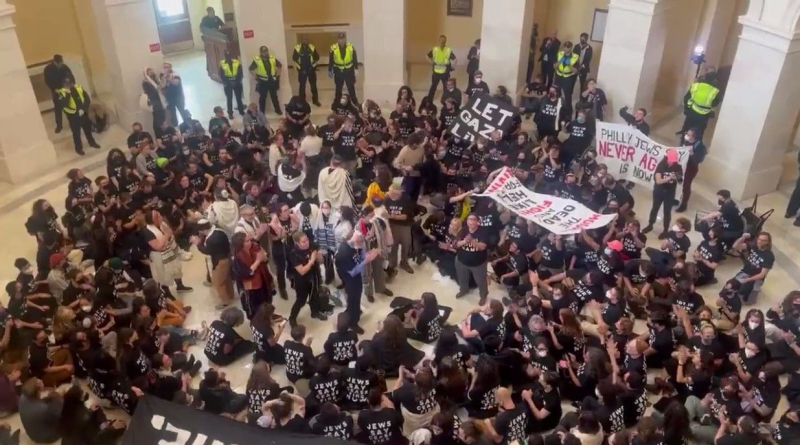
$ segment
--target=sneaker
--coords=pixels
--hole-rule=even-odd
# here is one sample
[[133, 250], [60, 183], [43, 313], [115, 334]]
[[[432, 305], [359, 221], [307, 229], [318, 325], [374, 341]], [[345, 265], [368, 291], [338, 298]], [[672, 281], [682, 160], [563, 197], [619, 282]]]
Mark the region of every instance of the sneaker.
[[289, 323], [291, 328], [293, 328], [297, 326], [297, 322], [296, 319], [289, 319]]
[[410, 274], [413, 274], [414, 272], [410, 265], [406, 264], [401, 264], [400, 267], [401, 269]]
[[653, 228], [652, 224], [648, 224], [644, 229], [643, 228], [641, 234], [646, 234], [652, 231], [653, 229]]
[[366, 295], [366, 298], [368, 302], [373, 303], [375, 302], [375, 299], [373, 295]]
[[380, 293], [385, 296], [390, 297], [394, 296], [393, 292], [387, 288], [384, 288]]
[[459, 291], [455, 296], [456, 299], [459, 299], [463, 297], [467, 294], [467, 292], [463, 292]]
[[182, 287], [178, 287], [177, 290], [178, 293], [185, 293], [193, 291], [193, 287], [183, 286]]

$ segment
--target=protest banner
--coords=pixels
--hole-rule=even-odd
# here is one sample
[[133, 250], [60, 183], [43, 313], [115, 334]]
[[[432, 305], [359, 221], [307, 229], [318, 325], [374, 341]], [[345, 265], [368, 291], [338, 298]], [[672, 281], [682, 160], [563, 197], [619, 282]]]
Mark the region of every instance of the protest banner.
[[514, 116], [517, 111], [511, 104], [501, 101], [487, 94], [477, 94], [472, 96], [466, 105], [459, 112], [448, 129], [450, 133], [464, 140], [471, 141], [480, 136], [484, 137], [488, 140], [493, 131], [498, 130], [503, 134], [510, 129]]
[[655, 169], [665, 156], [668, 149], [677, 151], [679, 162], [684, 172], [690, 155], [689, 147], [671, 147], [655, 142], [636, 129], [627, 125], [602, 122], [598, 121], [596, 137], [597, 162], [608, 166], [608, 173], [616, 179], [624, 179], [653, 189], [655, 182]]
[[489, 197], [518, 215], [537, 224], [558, 235], [565, 235], [578, 233], [583, 230], [604, 227], [614, 220], [616, 215], [612, 214], [608, 215], [599, 214], [572, 199], [565, 199], [543, 194], [536, 193], [528, 189], [517, 179], [512, 170], [506, 167], [494, 179], [480, 196]]

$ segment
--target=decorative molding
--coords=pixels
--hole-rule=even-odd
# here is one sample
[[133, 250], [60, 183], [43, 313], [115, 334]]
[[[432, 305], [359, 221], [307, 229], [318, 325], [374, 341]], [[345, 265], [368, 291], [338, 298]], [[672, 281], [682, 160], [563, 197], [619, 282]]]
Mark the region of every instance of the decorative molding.
[[127, 4], [140, 3], [147, 0], [105, 0], [106, 7], [122, 6]]
[[759, 21], [753, 20], [748, 16], [740, 16], [739, 21], [742, 26], [742, 31], [739, 38], [783, 53], [793, 53], [800, 52], [800, 32], [790, 32], [776, 28]]

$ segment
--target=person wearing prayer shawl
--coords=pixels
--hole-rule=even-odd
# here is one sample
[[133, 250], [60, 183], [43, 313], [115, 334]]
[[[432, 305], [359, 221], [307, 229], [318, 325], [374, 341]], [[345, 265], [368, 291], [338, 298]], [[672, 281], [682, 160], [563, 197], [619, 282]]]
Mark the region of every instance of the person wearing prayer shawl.
[[338, 155], [334, 155], [331, 160], [330, 166], [322, 169], [319, 175], [318, 186], [319, 202], [330, 201], [333, 211], [337, 211], [342, 207], [347, 207], [354, 208], [354, 202], [353, 187], [350, 175], [345, 168], [342, 167], [344, 161]]

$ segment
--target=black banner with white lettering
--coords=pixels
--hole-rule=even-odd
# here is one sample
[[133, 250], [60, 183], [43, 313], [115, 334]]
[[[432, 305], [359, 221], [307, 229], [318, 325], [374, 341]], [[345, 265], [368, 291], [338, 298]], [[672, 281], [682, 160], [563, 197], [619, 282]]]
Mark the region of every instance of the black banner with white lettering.
[[448, 131], [459, 138], [470, 141], [480, 136], [490, 139], [492, 131], [498, 130], [504, 135], [511, 128], [513, 117], [518, 111], [510, 104], [499, 100], [487, 94], [477, 94], [472, 96], [466, 105], [460, 111], [449, 127]]
[[265, 429], [199, 410], [146, 395], [139, 400], [135, 413], [123, 438], [123, 445], [150, 445], [154, 444], [187, 445], [239, 445], [261, 443], [274, 443], [304, 445], [345, 445], [349, 442], [326, 437], [283, 433], [272, 429]]

